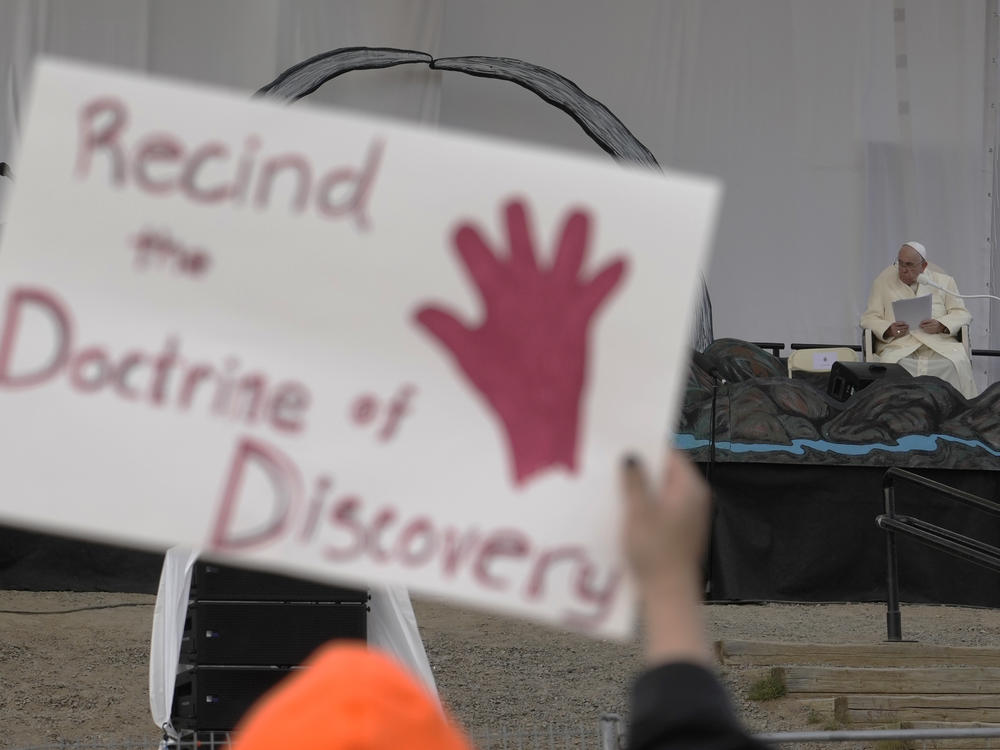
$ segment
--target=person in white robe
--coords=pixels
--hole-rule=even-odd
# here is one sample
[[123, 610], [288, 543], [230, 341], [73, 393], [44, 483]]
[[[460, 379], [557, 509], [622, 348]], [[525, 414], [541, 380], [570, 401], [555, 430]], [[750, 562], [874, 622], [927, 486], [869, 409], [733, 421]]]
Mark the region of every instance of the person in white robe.
[[[899, 364], [914, 376], [927, 375], [938, 377], [950, 383], [968, 399], [978, 395], [968, 354], [964, 346], [954, 336], [972, 319], [961, 297], [957, 297], [957, 285], [952, 277], [942, 272], [928, 269], [927, 249], [920, 242], [907, 242], [900, 248], [896, 262], [880, 273], [874, 281], [866, 310], [861, 319], [861, 327], [871, 330], [875, 339], [875, 353], [880, 362]], [[894, 320], [893, 301], [931, 294], [932, 303], [931, 318], [921, 322], [919, 328], [911, 329], [905, 322]], [[918, 281], [921, 272], [933, 282], [954, 293], [949, 293]]]

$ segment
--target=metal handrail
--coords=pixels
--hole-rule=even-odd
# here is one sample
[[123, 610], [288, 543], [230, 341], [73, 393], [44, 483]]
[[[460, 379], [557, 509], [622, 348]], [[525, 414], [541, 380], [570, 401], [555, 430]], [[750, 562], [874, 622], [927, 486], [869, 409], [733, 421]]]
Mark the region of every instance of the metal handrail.
[[790, 343], [789, 348], [794, 351], [805, 349], [820, 348], [846, 348], [858, 352], [862, 352], [862, 347], [857, 344], [840, 344], [818, 343]]
[[779, 357], [779, 353], [785, 348], [784, 342], [748, 342], [762, 349], [770, 350], [773, 356]]
[[896, 546], [896, 533], [908, 536], [923, 544], [943, 551], [951, 555], [1000, 572], [1000, 548], [950, 530], [910, 516], [898, 516], [895, 511], [895, 481], [901, 480], [922, 486], [982, 511], [1000, 516], [1000, 503], [943, 484], [897, 467], [892, 467], [883, 474], [883, 493], [885, 513], [876, 517], [876, 526], [886, 532], [887, 578], [887, 641], [902, 641], [899, 602], [898, 556]]
[[876, 517], [876, 524], [885, 531], [898, 532], [916, 539], [924, 544], [985, 567], [1000, 571], [1000, 549], [963, 535], [916, 519], [904, 516], [893, 518], [883, 515]]
[[927, 478], [915, 473], [896, 467], [890, 467], [883, 476], [883, 490], [892, 487], [896, 478], [920, 485], [939, 493], [953, 498], [984, 511], [1000, 516], [1000, 502], [990, 500]]

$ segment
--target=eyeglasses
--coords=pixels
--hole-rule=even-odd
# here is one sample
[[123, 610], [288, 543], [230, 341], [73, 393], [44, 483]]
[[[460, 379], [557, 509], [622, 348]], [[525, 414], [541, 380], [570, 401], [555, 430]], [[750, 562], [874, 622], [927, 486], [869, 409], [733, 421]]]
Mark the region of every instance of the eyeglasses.
[[917, 262], [907, 262], [898, 260], [893, 264], [906, 270], [913, 270], [921, 268], [923, 264], [923, 261]]

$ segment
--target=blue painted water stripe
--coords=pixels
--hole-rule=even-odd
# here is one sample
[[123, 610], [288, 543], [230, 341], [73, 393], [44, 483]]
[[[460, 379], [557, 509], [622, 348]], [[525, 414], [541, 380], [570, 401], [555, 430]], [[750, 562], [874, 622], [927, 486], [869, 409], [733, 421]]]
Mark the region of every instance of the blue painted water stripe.
[[[876, 450], [897, 453], [913, 451], [934, 451], [938, 449], [938, 441], [954, 442], [981, 449], [999, 458], [1000, 452], [977, 440], [963, 439], [955, 436], [939, 434], [901, 436], [894, 445], [883, 443], [853, 444], [836, 443], [823, 440], [801, 439], [794, 439], [791, 444], [735, 443], [728, 441], [717, 441], [716, 449], [737, 453], [784, 452], [802, 456], [807, 448], [822, 452], [830, 452], [842, 455], [866, 455]], [[709, 440], [696, 438], [690, 434], [676, 434], [675, 439], [676, 447], [686, 450], [709, 446]]]

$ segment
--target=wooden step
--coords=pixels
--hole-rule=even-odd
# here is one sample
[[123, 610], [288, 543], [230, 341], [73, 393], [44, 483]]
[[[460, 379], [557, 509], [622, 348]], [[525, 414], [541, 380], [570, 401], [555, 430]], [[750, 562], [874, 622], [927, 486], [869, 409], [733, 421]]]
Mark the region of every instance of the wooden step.
[[[933, 739], [925, 738], [906, 741], [906, 747], [922, 750], [984, 750], [1000, 750], [1000, 737], [971, 737], [969, 738], [943, 739]], [[980, 722], [934, 722], [914, 721], [903, 724], [908, 729], [920, 729], [924, 728], [941, 729], [987, 728], [1000, 728], [1000, 725]], [[899, 723], [881, 725], [877, 724], [867, 728], [890, 730], [899, 730]]]
[[797, 703], [807, 709], [811, 709], [824, 716], [834, 717], [834, 713], [838, 697], [831, 696], [823, 697], [797, 698]]
[[[940, 695], [866, 695], [839, 696], [835, 699], [834, 716], [841, 722], [852, 724], [872, 724], [878, 722], [946, 722], [1000, 722], [1000, 696], [960, 694]], [[1000, 737], [996, 741], [1000, 748]]]
[[[910, 740], [904, 747], [922, 750], [998, 750], [1000, 744], [996, 744], [1000, 738], [991, 738], [973, 737], [975, 738], [951, 739], [928, 739]], [[990, 741], [994, 744], [984, 744]]]
[[986, 737], [970, 737], [968, 738], [942, 739], [933, 739], [927, 738], [907, 740], [905, 747], [921, 750], [996, 750], [1000, 747], [1000, 738]]
[[[909, 748], [935, 750], [1000, 750], [1000, 737], [970, 737], [968, 738], [942, 739], [934, 739], [926, 738], [907, 740], [905, 746]], [[867, 725], [863, 728], [894, 731], [901, 728], [912, 729], [954, 729], [981, 728], [1000, 729], [1000, 724], [983, 722], [919, 721], [910, 722], [895, 722], [884, 724], [875, 724]], [[856, 725], [848, 728], [853, 729], [862, 728]]]
[[[1000, 723], [993, 722], [973, 721], [929, 721], [917, 720], [915, 721], [907, 722], [908, 726], [915, 729], [924, 728], [993, 728], [1000, 729]], [[1000, 737], [993, 741], [1000, 749]]]
[[961, 666], [1000, 667], [1000, 648], [938, 646], [929, 644], [894, 642], [859, 644], [825, 644], [724, 640], [715, 642], [716, 655], [722, 665], [778, 666], [783, 665], [822, 665], [852, 667], [914, 667]]
[[[1000, 649], [938, 646], [918, 643], [818, 644], [732, 640], [716, 642], [716, 654], [720, 664], [777, 668], [783, 673], [788, 695], [807, 710], [815, 713], [810, 718], [854, 729], [869, 728], [945, 728], [1000, 727]], [[1000, 750], [1000, 738], [975, 738], [947, 740], [916, 739], [907, 746], [940, 750], [978, 750], [985, 747]]]
[[1000, 693], [1000, 668], [988, 667], [946, 668], [864, 668], [801, 666], [787, 666], [784, 670], [786, 688], [789, 694], [806, 694], [810, 693], [831, 694], [847, 693], [862, 694], [986, 694]]

